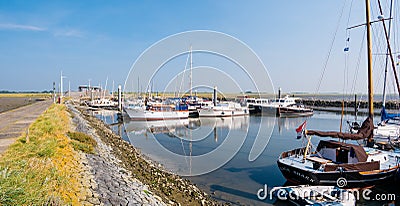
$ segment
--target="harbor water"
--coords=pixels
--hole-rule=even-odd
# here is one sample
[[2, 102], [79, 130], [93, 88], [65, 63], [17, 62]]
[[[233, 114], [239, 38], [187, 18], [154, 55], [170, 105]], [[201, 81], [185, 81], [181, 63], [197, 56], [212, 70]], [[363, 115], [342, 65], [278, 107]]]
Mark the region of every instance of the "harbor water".
[[[312, 117], [287, 118], [279, 118], [264, 116], [255, 116], [220, 118], [196, 118], [185, 120], [162, 122], [151, 122], [129, 121], [117, 124], [117, 116], [115, 112], [95, 112], [96, 116], [111, 126], [113, 131], [135, 146], [143, 154], [158, 164], [162, 165], [167, 170], [185, 176], [213, 198], [236, 205], [257, 205], [286, 204], [274, 199], [261, 199], [257, 196], [257, 192], [266, 186], [270, 188], [289, 184], [282, 175], [276, 163], [281, 152], [301, 147], [307, 142], [303, 139], [297, 139], [295, 129], [307, 119], [307, 129], [330, 130], [339, 131], [341, 115], [328, 112], [315, 112]], [[254, 161], [250, 161], [249, 155], [253, 149], [256, 138], [263, 138], [267, 140], [268, 136], [257, 137], [258, 134], [266, 135], [264, 131], [271, 131], [270, 138], [261, 154]], [[395, 184], [387, 186], [371, 188], [375, 193], [394, 194], [399, 201], [399, 192]], [[356, 203], [364, 205], [380, 205], [390, 203], [391, 201], [361, 200]], [[222, 162], [221, 167], [205, 172], [204, 168], [214, 167], [214, 162]], [[312, 145], [317, 146], [320, 138], [312, 137]], [[206, 156], [219, 149], [219, 156]], [[345, 116], [344, 120], [354, 121], [354, 116]], [[198, 162], [197, 157], [207, 157]], [[343, 130], [349, 128], [344, 122]], [[366, 118], [358, 116], [358, 121]], [[231, 159], [228, 154], [234, 154]], [[199, 173], [203, 174], [191, 176]], [[380, 118], [376, 117], [376, 121]]]

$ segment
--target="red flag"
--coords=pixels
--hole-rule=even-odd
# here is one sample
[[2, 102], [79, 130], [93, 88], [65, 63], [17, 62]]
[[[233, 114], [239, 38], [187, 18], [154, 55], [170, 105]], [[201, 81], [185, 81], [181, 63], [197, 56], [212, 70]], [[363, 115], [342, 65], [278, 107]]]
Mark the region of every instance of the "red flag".
[[296, 129], [297, 135], [297, 139], [300, 139], [301, 138], [306, 126], [306, 121], [303, 122], [305, 123], [303, 123]]

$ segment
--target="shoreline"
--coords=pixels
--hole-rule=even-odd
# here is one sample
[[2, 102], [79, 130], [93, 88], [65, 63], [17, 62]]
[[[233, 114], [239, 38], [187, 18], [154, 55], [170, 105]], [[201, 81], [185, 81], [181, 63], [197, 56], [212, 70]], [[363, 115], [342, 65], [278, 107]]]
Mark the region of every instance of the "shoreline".
[[87, 108], [70, 104], [67, 105], [70, 111], [76, 109], [80, 113], [70, 112], [74, 115], [79, 115], [87, 122], [89, 127], [92, 127], [95, 134], [99, 139], [97, 140], [100, 146], [107, 146], [111, 148], [110, 152], [117, 160], [118, 164], [123, 170], [127, 171], [128, 175], [137, 180], [145, 185], [148, 185], [149, 190], [148, 193], [155, 197], [158, 202], [154, 205], [163, 205], [162, 201], [168, 205], [223, 205], [223, 202], [218, 202], [202, 191], [194, 184], [190, 182], [190, 181], [168, 171], [161, 165], [145, 156], [132, 145], [113, 132], [106, 124], [92, 115]]

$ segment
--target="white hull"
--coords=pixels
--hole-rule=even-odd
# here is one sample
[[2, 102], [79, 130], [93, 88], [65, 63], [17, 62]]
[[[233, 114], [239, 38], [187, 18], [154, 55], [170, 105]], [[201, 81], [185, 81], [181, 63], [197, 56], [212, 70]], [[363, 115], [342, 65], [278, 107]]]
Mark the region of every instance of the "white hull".
[[189, 111], [152, 111], [139, 108], [124, 108], [125, 111], [131, 120], [158, 120], [179, 119], [184, 119], [188, 118], [189, 114]]
[[199, 117], [226, 117], [237, 116], [241, 116], [248, 115], [248, 111], [240, 110], [224, 110], [206, 109], [202, 109], [200, 110], [199, 111]]
[[223, 117], [242, 116], [250, 114], [247, 107], [241, 107], [240, 104], [232, 102], [223, 102], [216, 106], [214, 106], [206, 107], [198, 110], [199, 114], [199, 117]]

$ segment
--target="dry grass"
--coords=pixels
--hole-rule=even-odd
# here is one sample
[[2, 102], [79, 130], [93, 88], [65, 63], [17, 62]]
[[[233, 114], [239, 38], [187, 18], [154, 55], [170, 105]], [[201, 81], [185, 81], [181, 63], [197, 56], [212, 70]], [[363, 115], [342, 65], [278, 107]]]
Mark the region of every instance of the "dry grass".
[[51, 96], [51, 94], [47, 93], [0, 93], [0, 98], [3, 97], [23, 97], [40, 98], [50, 98]]
[[29, 143], [25, 143], [25, 135], [21, 136], [1, 157], [0, 162], [0, 205], [42, 205], [46, 204], [59, 205], [71, 204], [74, 205], [79, 204], [77, 194], [79, 194], [79, 169], [80, 165], [77, 159], [77, 155], [72, 147], [68, 138], [65, 134], [70, 127], [68, 117], [65, 106], [59, 105], [53, 105], [48, 109], [29, 127]]

